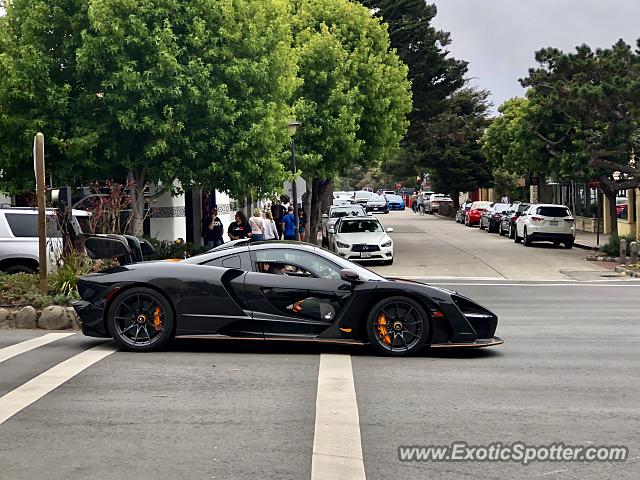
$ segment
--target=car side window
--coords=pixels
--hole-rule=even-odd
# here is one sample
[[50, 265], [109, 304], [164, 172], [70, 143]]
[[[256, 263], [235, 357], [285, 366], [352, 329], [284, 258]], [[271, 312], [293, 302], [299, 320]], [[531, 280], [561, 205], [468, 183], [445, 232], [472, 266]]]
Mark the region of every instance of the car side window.
[[236, 255], [230, 255], [216, 258], [204, 264], [210, 266], [222, 267], [229, 268], [234, 268], [241, 269], [241, 259], [239, 255], [235, 254]]
[[[299, 250], [282, 248], [283, 249], [274, 249], [254, 250], [257, 267], [262, 264], [274, 264], [291, 265], [310, 273], [314, 277], [339, 280], [341, 268], [320, 256], [303, 250]], [[256, 270], [261, 271], [257, 268]]]

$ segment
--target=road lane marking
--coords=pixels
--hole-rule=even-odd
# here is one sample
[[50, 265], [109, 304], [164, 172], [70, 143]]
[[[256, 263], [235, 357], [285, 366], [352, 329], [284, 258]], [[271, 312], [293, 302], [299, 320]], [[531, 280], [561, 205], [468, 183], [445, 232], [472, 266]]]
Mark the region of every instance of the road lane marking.
[[87, 368], [115, 352], [118, 348], [105, 344], [100, 344], [62, 362], [15, 389], [0, 398], [0, 425], [14, 415], [60, 386]]
[[316, 415], [311, 474], [311, 480], [366, 480], [363, 457], [358, 410], [350, 355], [321, 354], [320, 360], [316, 406]]
[[449, 283], [433, 282], [429, 285], [438, 286], [481, 286], [483, 287], [488, 286], [511, 287], [580, 287], [603, 288], [636, 288], [640, 287], [640, 283], [630, 284], [625, 283], [623, 284], [604, 284], [582, 283], [574, 283], [570, 284], [562, 283], [551, 283], [547, 284], [535, 283]]
[[75, 335], [75, 331], [74, 333], [50, 333], [34, 338], [0, 349], [0, 363], [1, 363], [20, 354], [24, 353], [39, 347], [69, 336]]

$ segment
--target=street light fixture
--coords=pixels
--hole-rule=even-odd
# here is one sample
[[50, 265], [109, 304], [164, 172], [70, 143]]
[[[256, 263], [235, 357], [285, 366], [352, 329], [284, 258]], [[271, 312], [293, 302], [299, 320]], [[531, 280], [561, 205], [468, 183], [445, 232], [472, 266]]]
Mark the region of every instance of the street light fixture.
[[289, 134], [291, 135], [291, 151], [292, 155], [291, 170], [293, 175], [292, 178], [292, 197], [293, 195], [292, 203], [294, 216], [295, 230], [295, 236], [298, 241], [300, 239], [299, 230], [299, 220], [297, 204], [297, 188], [296, 175], [297, 171], [295, 141], [298, 129], [301, 125], [298, 121], [293, 121], [287, 125]]

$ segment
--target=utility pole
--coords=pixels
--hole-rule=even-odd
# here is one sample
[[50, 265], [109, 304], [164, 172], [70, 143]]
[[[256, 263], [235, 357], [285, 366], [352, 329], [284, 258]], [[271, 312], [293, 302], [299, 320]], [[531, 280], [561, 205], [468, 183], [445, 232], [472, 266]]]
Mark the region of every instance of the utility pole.
[[36, 181], [36, 191], [38, 210], [39, 261], [39, 288], [42, 293], [47, 293], [47, 285], [46, 281], [48, 265], [46, 247], [46, 215], [45, 194], [46, 190], [45, 179], [44, 146], [44, 135], [39, 132], [34, 138], [34, 166]]

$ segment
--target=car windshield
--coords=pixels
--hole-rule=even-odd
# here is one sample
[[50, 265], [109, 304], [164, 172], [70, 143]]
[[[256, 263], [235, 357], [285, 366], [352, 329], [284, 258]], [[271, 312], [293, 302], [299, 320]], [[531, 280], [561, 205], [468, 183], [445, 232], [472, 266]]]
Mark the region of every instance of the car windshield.
[[537, 214], [542, 216], [549, 217], [561, 217], [572, 216], [568, 208], [561, 206], [544, 206], [542, 207], [538, 207], [536, 211]]
[[487, 201], [477, 201], [479, 202], [474, 202], [471, 207], [471, 209], [485, 209], [489, 207], [491, 203]]
[[330, 214], [330, 218], [339, 218], [347, 216], [357, 216], [364, 215], [365, 213], [362, 207], [358, 208], [354, 207], [355, 208], [346, 208], [336, 209], [332, 210]]
[[497, 212], [502, 212], [506, 211], [509, 207], [509, 204], [503, 203], [499, 203], [501, 204], [495, 204], [494, 207], [494, 211]]
[[386, 195], [387, 200], [392, 201], [401, 201], [402, 199], [402, 197], [394, 194], [395, 195]]
[[373, 219], [360, 219], [356, 220], [344, 220], [340, 223], [338, 231], [340, 233], [355, 233], [378, 232], [382, 232], [384, 231], [381, 224], [377, 220]]
[[375, 194], [369, 197], [369, 201], [372, 202], [385, 202], [385, 198], [379, 195]]
[[519, 204], [517, 208], [517, 212], [521, 214], [522, 213], [528, 209], [530, 205], [528, 204]]
[[360, 198], [365, 199], [363, 198], [368, 198], [374, 194], [371, 192], [363, 191], [359, 191], [355, 193], [355, 198]]

